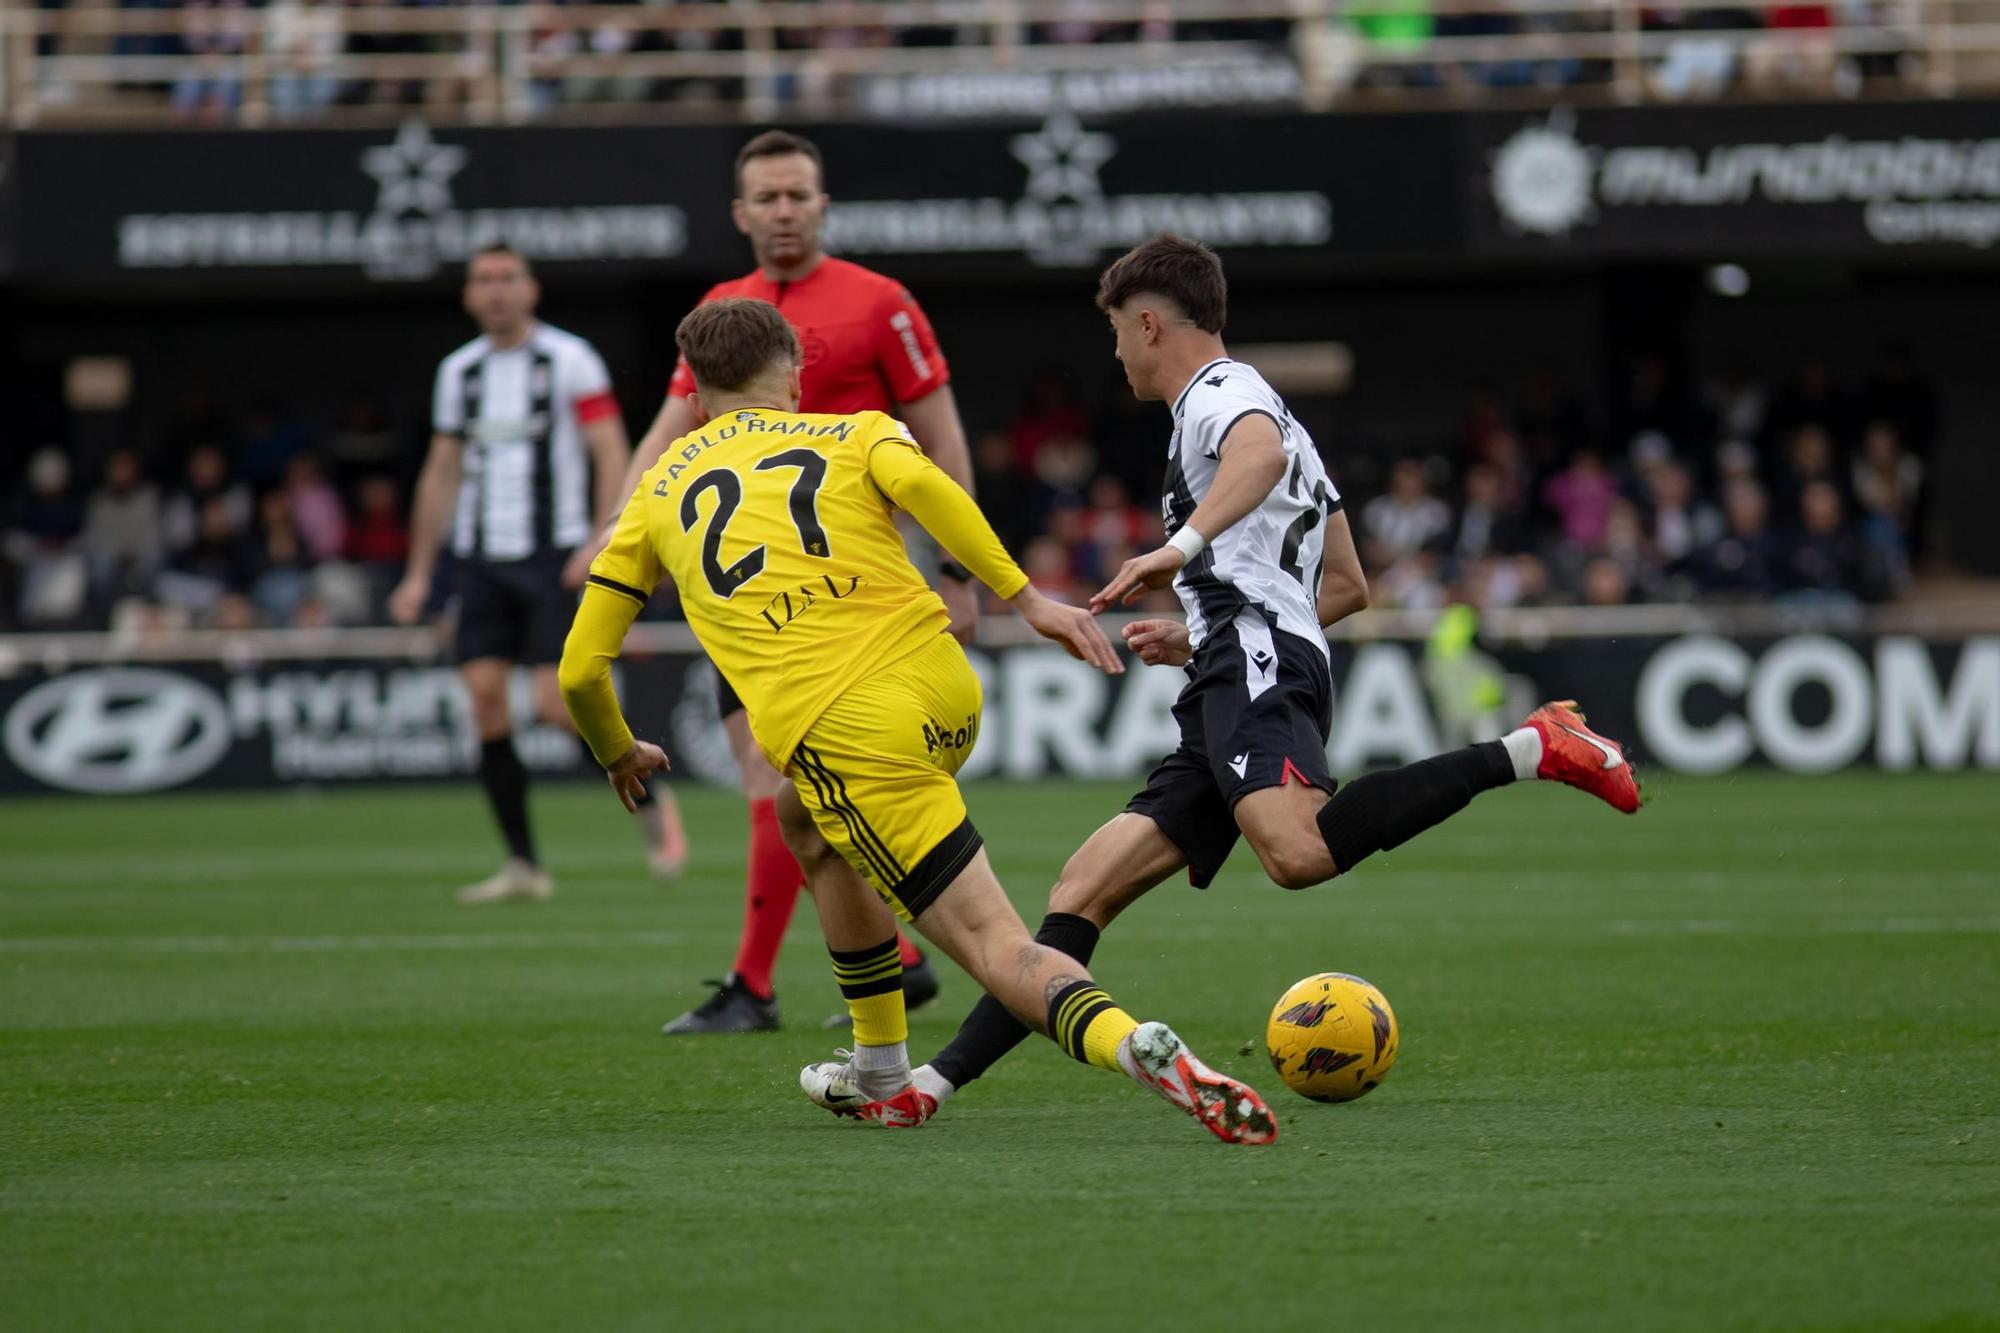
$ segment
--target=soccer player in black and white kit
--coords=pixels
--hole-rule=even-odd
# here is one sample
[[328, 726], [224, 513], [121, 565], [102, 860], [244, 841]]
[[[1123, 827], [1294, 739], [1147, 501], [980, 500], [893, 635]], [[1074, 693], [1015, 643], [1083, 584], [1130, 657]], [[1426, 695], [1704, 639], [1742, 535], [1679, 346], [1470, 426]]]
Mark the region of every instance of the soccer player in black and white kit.
[[[463, 302], [482, 334], [443, 359], [435, 381], [433, 437], [416, 490], [407, 573], [388, 599], [393, 620], [414, 624], [430, 599], [439, 549], [448, 531], [454, 548], [460, 604], [455, 647], [480, 746], [479, 774], [509, 855], [496, 875], [458, 890], [457, 901], [467, 905], [550, 897], [554, 884], [536, 855], [526, 810], [527, 773], [513, 746], [508, 684], [515, 663], [533, 667], [536, 715], [548, 723], [571, 726], [558, 689], [556, 669], [588, 567], [590, 537], [619, 509], [630, 449], [604, 362], [587, 341], [534, 319], [540, 291], [525, 257], [502, 244], [479, 251], [468, 264]], [[656, 873], [672, 875], [686, 856], [686, 840], [672, 796], [664, 789], [639, 812]]]
[[[1478, 793], [1520, 779], [1544, 778], [1576, 786], [1629, 813], [1639, 806], [1638, 784], [1618, 745], [1588, 730], [1571, 703], [1546, 704], [1508, 736], [1337, 785], [1326, 764], [1333, 697], [1324, 628], [1367, 605], [1367, 589], [1338, 494], [1309, 436], [1253, 367], [1228, 357], [1220, 336], [1226, 313], [1226, 287], [1219, 258], [1196, 242], [1164, 234], [1121, 257], [1103, 274], [1096, 302], [1111, 321], [1119, 359], [1138, 398], [1172, 403], [1164, 503], [1168, 543], [1129, 561], [1091, 603], [1100, 612], [1172, 583], [1187, 621], [1143, 620], [1126, 627], [1125, 641], [1146, 663], [1185, 667], [1190, 680], [1173, 708], [1181, 740], [1128, 805], [1069, 858], [1036, 940], [1088, 964], [1101, 930], [1139, 897], [1183, 867], [1197, 889], [1210, 884], [1240, 836], [1248, 840], [1271, 880], [1300, 890], [1352, 869], [1372, 852], [1395, 847], [1460, 810]], [[914, 1073], [916, 1089], [938, 1105], [1020, 1042], [1027, 1030], [997, 1003], [985, 998], [938, 1057]], [[846, 1115], [862, 1100], [830, 1064], [802, 1070], [801, 1086], [817, 1104]]]

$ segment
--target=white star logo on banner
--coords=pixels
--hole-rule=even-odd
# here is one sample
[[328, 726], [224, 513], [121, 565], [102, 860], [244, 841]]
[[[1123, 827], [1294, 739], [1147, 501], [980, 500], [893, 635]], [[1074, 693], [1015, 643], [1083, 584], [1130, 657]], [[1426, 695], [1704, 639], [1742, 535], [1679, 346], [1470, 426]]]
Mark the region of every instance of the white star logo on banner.
[[1085, 131], [1070, 111], [1054, 112], [1039, 132], [1013, 136], [1010, 152], [1029, 169], [1030, 175], [1025, 192], [1028, 197], [1044, 201], [1060, 199], [1095, 199], [1103, 194], [1097, 170], [1116, 152], [1116, 140], [1108, 134]]
[[465, 164], [468, 154], [463, 147], [438, 144], [432, 138], [429, 128], [423, 122], [409, 121], [400, 128], [393, 144], [369, 148], [362, 155], [362, 168], [381, 185], [375, 211], [395, 215], [411, 211], [434, 215], [452, 208], [450, 180]]

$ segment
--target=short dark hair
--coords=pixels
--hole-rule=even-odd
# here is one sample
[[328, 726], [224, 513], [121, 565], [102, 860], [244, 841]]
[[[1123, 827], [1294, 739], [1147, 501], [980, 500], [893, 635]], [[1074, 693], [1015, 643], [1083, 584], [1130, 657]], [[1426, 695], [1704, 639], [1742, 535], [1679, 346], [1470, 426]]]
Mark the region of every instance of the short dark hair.
[[743, 167], [753, 159], [797, 154], [808, 157], [820, 171], [823, 179], [824, 167], [821, 153], [814, 143], [802, 136], [776, 128], [759, 134], [743, 145], [734, 163], [734, 187], [737, 198], [742, 194]]
[[1096, 300], [1099, 310], [1107, 311], [1142, 293], [1164, 297], [1173, 302], [1188, 319], [1205, 332], [1219, 334], [1226, 324], [1227, 287], [1220, 258], [1203, 244], [1171, 233], [1161, 233], [1115, 260], [1102, 274]]
[[506, 242], [496, 241], [480, 246], [467, 260], [467, 275], [469, 279], [472, 267], [480, 258], [496, 255], [511, 257], [520, 264], [525, 274], [532, 277], [533, 273], [532, 265], [526, 256]]
[[754, 298], [728, 298], [700, 304], [681, 321], [675, 334], [679, 348], [700, 388], [727, 391], [745, 388], [781, 359], [793, 367], [803, 360], [796, 332], [773, 304]]

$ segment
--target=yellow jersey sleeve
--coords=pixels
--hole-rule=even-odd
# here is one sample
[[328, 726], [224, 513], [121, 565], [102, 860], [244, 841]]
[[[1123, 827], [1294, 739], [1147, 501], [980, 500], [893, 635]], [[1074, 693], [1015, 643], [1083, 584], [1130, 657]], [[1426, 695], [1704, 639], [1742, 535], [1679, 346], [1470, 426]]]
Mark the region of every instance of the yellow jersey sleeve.
[[592, 581], [585, 590], [563, 650], [557, 679], [565, 705], [580, 734], [601, 766], [608, 766], [630, 751], [634, 740], [611, 682], [611, 663], [619, 656], [624, 638], [644, 603]]
[[648, 484], [644, 481], [622, 510], [609, 544], [592, 562], [587, 584], [630, 598], [643, 607], [664, 576], [664, 570], [654, 545], [644, 498]]
[[585, 590], [562, 653], [557, 680], [566, 706], [580, 734], [601, 766], [611, 764], [629, 751], [634, 741], [611, 682], [610, 665], [620, 654], [625, 635], [664, 575], [648, 526], [642, 486], [624, 508], [607, 548], [593, 560]]
[[868, 445], [867, 469], [870, 480], [892, 503], [912, 516], [946, 551], [1003, 599], [1011, 599], [1027, 585], [1029, 579], [1008, 553], [975, 501], [910, 440], [885, 434]]

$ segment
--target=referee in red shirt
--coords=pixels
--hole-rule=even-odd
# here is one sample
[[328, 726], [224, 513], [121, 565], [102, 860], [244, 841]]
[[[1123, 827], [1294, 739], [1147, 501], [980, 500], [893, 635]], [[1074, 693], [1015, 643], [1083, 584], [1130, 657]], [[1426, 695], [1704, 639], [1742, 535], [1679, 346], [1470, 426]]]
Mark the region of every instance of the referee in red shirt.
[[[928, 456], [970, 493], [973, 483], [970, 458], [944, 359], [928, 320], [907, 289], [893, 279], [823, 253], [818, 236], [828, 208], [819, 150], [803, 137], [776, 130], [754, 137], [738, 152], [732, 218], [749, 239], [758, 267], [739, 279], [715, 285], [702, 300], [752, 296], [777, 305], [798, 332], [804, 355], [802, 412], [840, 414], [879, 409], [903, 420]], [[771, 974], [804, 877], [778, 831], [774, 802], [783, 780], [752, 742], [744, 707], [723, 681], [721, 707], [751, 813], [744, 924], [734, 965], [713, 996], [663, 1027], [667, 1034], [769, 1030], [779, 1025]], [[689, 400], [695, 381], [684, 359], [679, 362], [660, 415], [635, 450], [623, 489], [630, 495], [669, 443], [699, 426]], [[968, 642], [976, 629], [977, 603], [969, 572], [947, 561], [940, 566], [938, 589], [952, 618], [951, 633]], [[922, 952], [902, 936], [906, 1004], [915, 1007], [935, 998], [939, 982]]]

